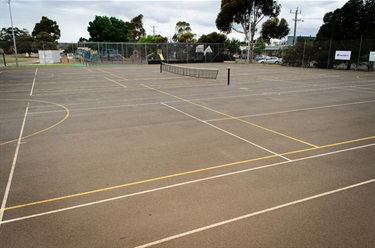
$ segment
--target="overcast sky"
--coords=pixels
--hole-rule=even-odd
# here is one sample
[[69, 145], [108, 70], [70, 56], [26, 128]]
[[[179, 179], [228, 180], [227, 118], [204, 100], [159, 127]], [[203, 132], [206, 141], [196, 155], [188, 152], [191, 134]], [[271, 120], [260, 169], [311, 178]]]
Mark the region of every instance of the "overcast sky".
[[[173, 36], [175, 26], [178, 21], [185, 21], [190, 23], [193, 33], [199, 36], [213, 32], [218, 32], [215, 23], [216, 17], [220, 10], [221, 0], [166, 0], [162, 1], [158, 0], [150, 0], [146, 1], [140, 0], [135, 1], [127, 0], [67, 0], [63, 1], [55, 0], [11, 0], [11, 8], [14, 27], [25, 28], [31, 33], [36, 23], [40, 22], [42, 16], [46, 16], [50, 19], [56, 21], [60, 28], [61, 32], [61, 37], [59, 42], [77, 42], [80, 37], [89, 38], [87, 30], [88, 23], [94, 20], [95, 15], [113, 17], [126, 21], [130, 21], [134, 17], [140, 14], [144, 16], [143, 22], [146, 33], [152, 35], [155, 28], [155, 34], [160, 34], [167, 37]], [[304, 21], [297, 24], [297, 35], [315, 36], [323, 22], [323, 16], [327, 13], [341, 7], [349, 0], [277, 0], [282, 6], [282, 10], [279, 18], [285, 18], [289, 24], [290, 30], [290, 35], [293, 35], [294, 29], [294, 15], [290, 13], [291, 9], [294, 12], [297, 8], [303, 12], [297, 17]], [[0, 0], [0, 28], [11, 26], [9, 10], [8, 0]], [[233, 31], [229, 36], [230, 38], [234, 37], [242, 41], [244, 36]]]

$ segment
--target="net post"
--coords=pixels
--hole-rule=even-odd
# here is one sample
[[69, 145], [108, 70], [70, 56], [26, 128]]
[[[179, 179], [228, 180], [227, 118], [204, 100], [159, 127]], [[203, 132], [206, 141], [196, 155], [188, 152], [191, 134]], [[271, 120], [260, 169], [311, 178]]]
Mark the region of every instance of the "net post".
[[229, 87], [230, 83], [230, 69], [228, 66], [227, 71], [228, 69], [228, 75], [227, 84]]
[[160, 73], [162, 73], [162, 60], [160, 63]]

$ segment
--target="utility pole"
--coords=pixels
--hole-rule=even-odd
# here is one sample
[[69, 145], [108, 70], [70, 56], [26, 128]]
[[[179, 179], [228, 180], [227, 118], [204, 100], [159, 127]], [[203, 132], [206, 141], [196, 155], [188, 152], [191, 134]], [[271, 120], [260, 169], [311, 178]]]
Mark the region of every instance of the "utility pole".
[[156, 30], [157, 26], [153, 25], [155, 26], [151, 26], [153, 30], [153, 36], [155, 36], [156, 32]]
[[297, 22], [301, 21], [302, 22], [305, 20], [299, 19], [298, 18], [298, 14], [300, 14], [303, 12], [300, 10], [298, 10], [298, 6], [296, 10], [294, 13], [291, 9], [290, 12], [290, 13], [295, 14], [295, 18], [292, 20], [295, 22], [294, 25], [294, 30], [293, 45], [294, 47], [296, 44], [296, 38]]

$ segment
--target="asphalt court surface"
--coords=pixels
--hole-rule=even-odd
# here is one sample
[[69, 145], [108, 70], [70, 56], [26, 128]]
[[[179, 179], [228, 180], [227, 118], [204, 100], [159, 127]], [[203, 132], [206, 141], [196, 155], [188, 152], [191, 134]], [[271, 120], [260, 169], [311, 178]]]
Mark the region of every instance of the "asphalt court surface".
[[[191, 78], [160, 71], [159, 65], [94, 66], [80, 67], [24, 67], [17, 69], [0, 68], [0, 194], [2, 201], [0, 219], [0, 247], [357, 247], [375, 247], [375, 73], [348, 71], [336, 71], [266, 65], [223, 64], [190, 64], [185, 66], [220, 69], [217, 80]], [[231, 85], [227, 85], [227, 67], [231, 72]]]

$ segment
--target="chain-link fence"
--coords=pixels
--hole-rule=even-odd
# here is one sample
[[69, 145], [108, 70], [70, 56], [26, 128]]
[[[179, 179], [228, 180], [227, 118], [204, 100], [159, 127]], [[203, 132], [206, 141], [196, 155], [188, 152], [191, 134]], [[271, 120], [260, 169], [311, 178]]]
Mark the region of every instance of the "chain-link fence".
[[[374, 63], [370, 57], [370, 53], [375, 51], [375, 40], [371, 39], [345, 40], [338, 40], [318, 41], [310, 39], [302, 39], [294, 46], [290, 46], [283, 48], [282, 52], [283, 64], [293, 66], [313, 67], [331, 69], [352, 69], [374, 71]], [[344, 51], [345, 57], [339, 57], [338, 55]]]
[[102, 42], [79, 42], [72, 55], [74, 58], [75, 62], [82, 63], [96, 64], [111, 63], [160, 63], [160, 61], [171, 63], [220, 62], [224, 62], [224, 55], [225, 43], [215, 43], [206, 44], [202, 43], [124, 43]]

